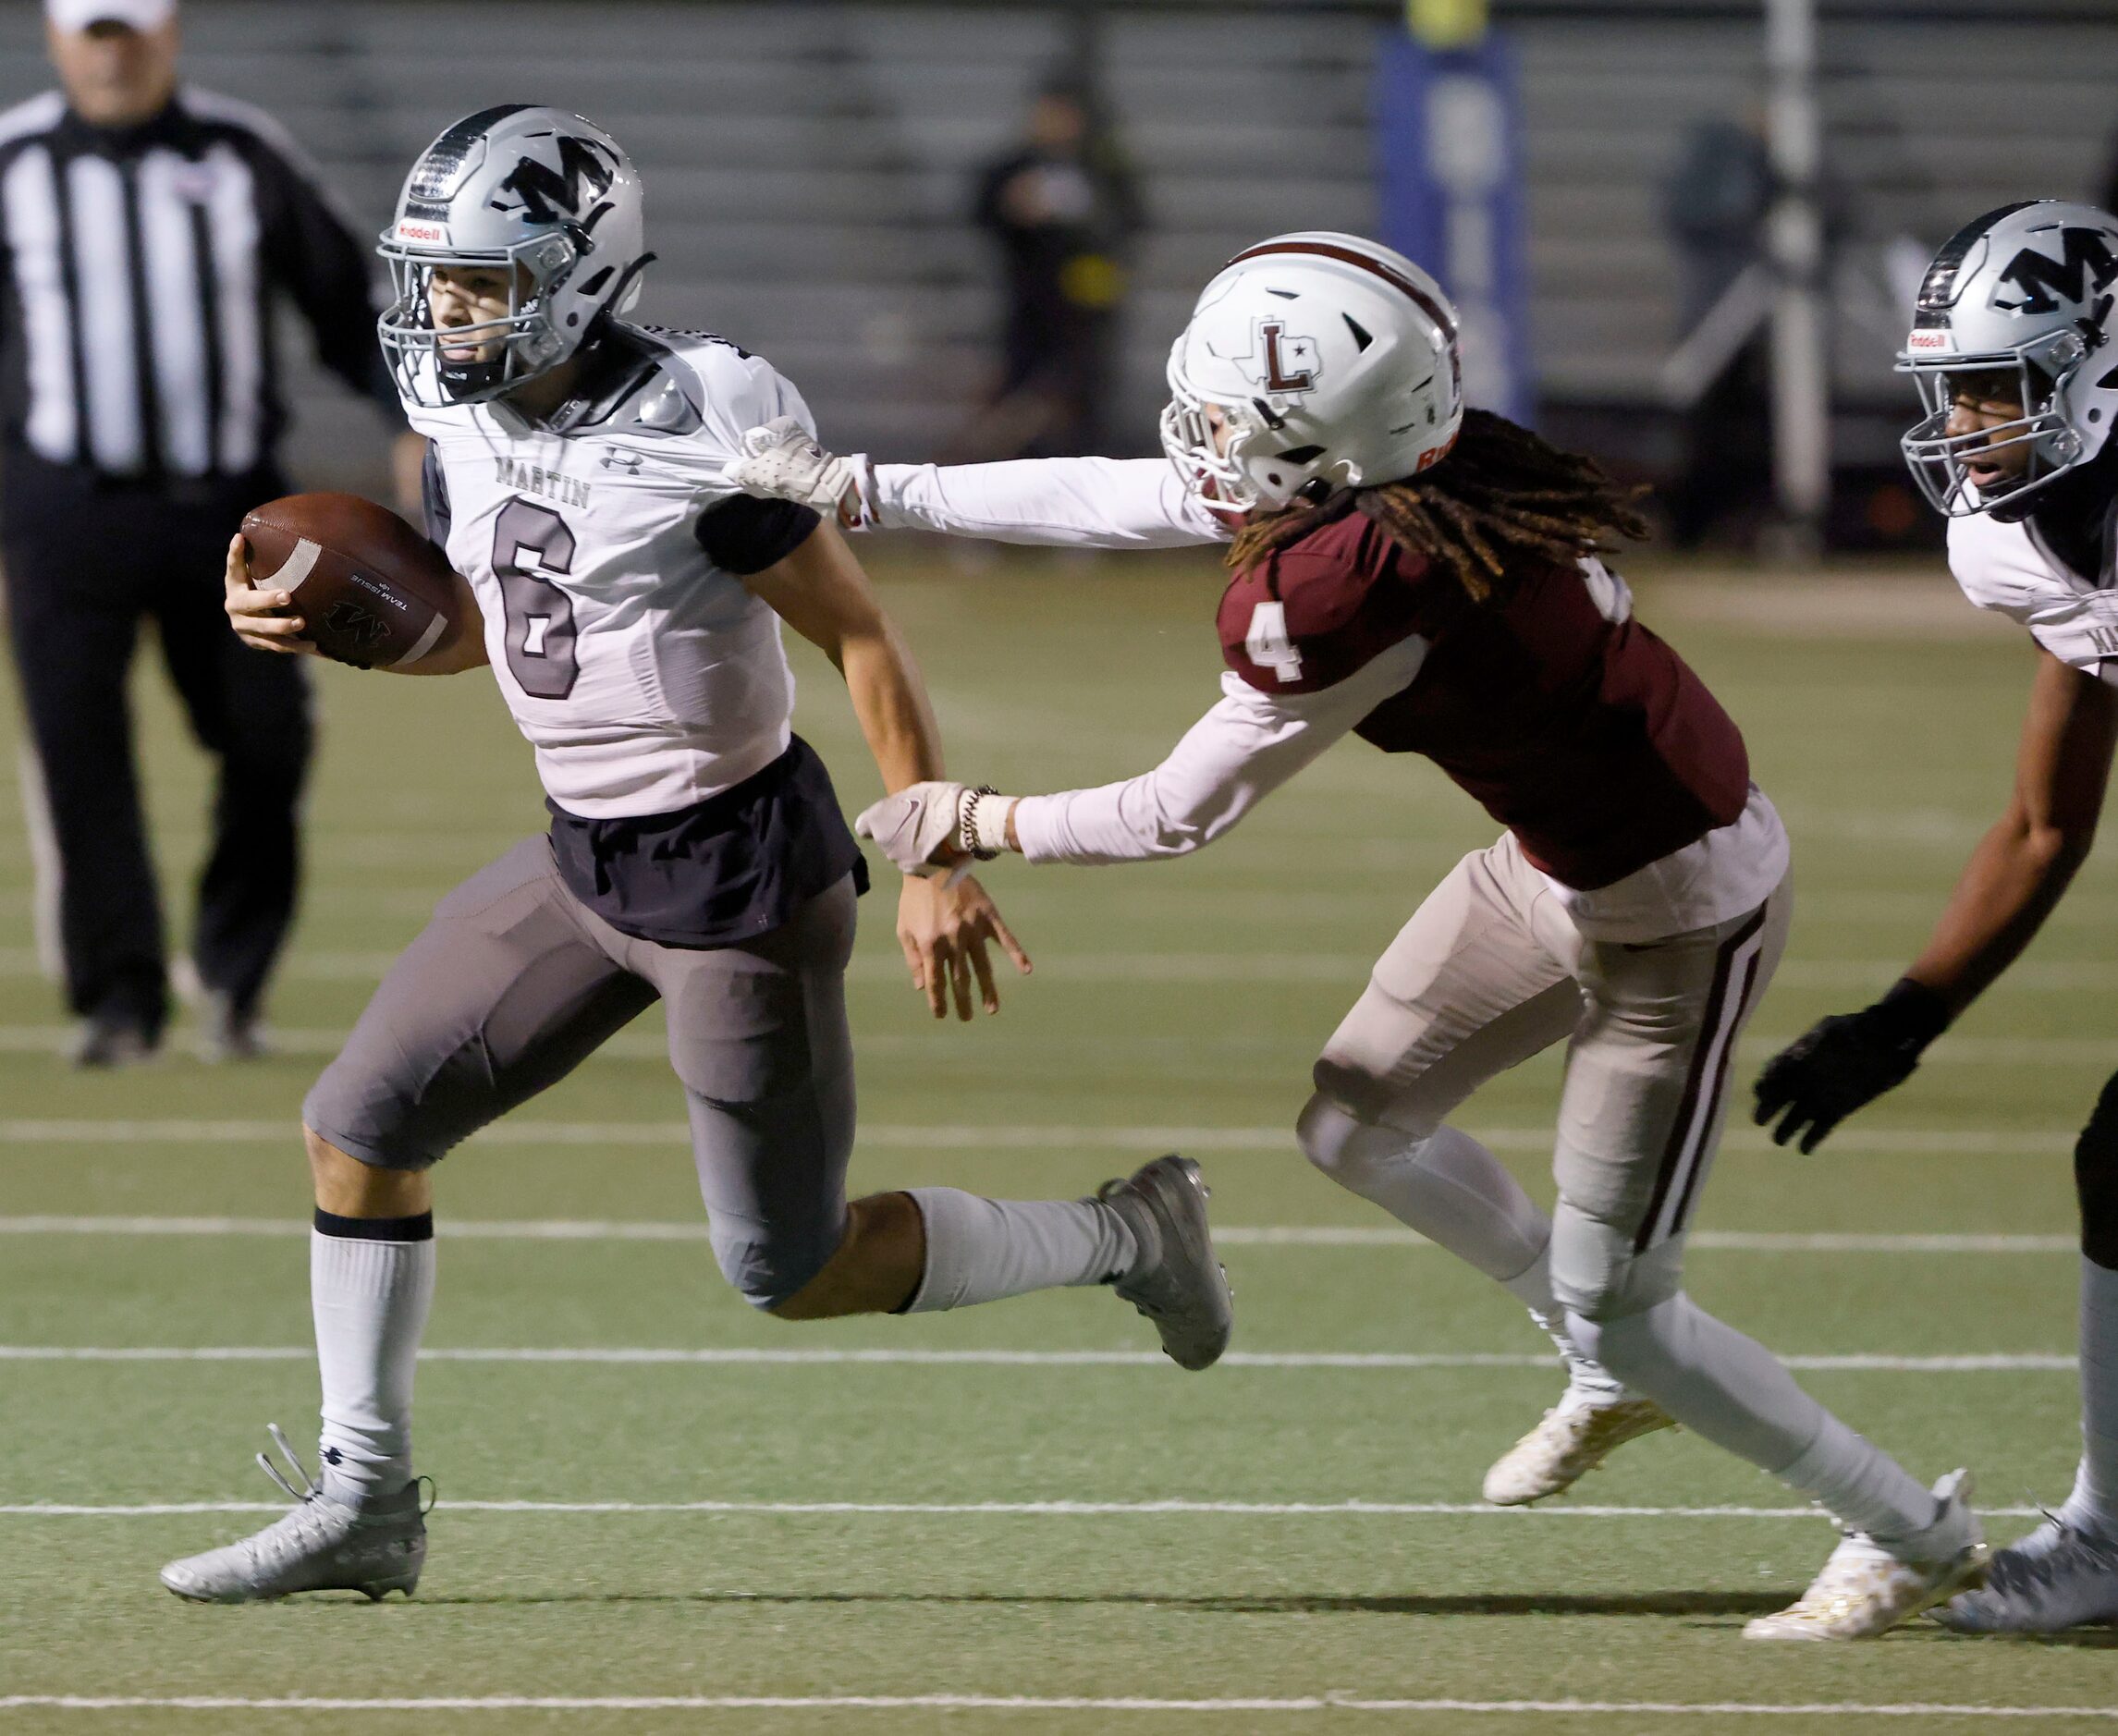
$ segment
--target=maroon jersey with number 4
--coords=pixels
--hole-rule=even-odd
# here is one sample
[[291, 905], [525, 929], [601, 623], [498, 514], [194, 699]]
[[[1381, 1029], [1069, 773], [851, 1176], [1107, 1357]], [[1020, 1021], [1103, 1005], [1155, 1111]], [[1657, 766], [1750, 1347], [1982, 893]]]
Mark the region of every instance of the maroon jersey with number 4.
[[1385, 649], [1416, 634], [1429, 647], [1414, 679], [1365, 716], [1355, 732], [1384, 752], [1423, 753], [1516, 836], [1528, 860], [1562, 884], [1585, 891], [1611, 884], [1740, 817], [1749, 791], [1747, 753], [1739, 729], [1696, 675], [1664, 642], [1633, 619], [1610, 620], [1579, 566], [1541, 563], [1523, 572], [1508, 597], [1475, 603], [1453, 576], [1402, 550], [1381, 527], [1354, 511], [1240, 573], [1222, 597], [1218, 624], [1228, 666], [1263, 693], [1312, 693], [1343, 680]]

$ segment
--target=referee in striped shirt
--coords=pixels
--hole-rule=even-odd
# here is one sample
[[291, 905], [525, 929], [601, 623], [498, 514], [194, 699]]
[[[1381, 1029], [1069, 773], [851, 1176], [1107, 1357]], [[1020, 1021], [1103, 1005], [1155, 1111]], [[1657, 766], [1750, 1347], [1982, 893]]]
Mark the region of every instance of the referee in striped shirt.
[[127, 675], [141, 619], [150, 618], [193, 732], [218, 762], [219, 780], [191, 948], [209, 1057], [234, 1059], [256, 1053], [259, 1001], [294, 912], [298, 876], [297, 809], [312, 743], [303, 660], [251, 654], [231, 634], [223, 611], [222, 552], [246, 509], [288, 491], [274, 458], [283, 422], [271, 331], [274, 303], [289, 298], [314, 329], [322, 361], [403, 426], [374, 339], [367, 251], [321, 190], [312, 167], [274, 121], [246, 105], [176, 84], [176, 0], [46, 0], [47, 41], [63, 88], [0, 115], [0, 523], [13, 651], [29, 726], [24, 790], [38, 874], [39, 941], [81, 1024], [73, 1055], [80, 1065], [117, 1065], [153, 1054], [164, 1033], [169, 986], [162, 918], [146, 842], [127, 699]]

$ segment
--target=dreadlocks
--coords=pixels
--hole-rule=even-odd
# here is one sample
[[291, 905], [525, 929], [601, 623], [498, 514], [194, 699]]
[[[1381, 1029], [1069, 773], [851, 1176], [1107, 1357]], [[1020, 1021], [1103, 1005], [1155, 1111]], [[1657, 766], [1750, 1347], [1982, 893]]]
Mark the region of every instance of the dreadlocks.
[[1473, 601], [1483, 602], [1506, 584], [1509, 557], [1524, 556], [1565, 563], [1609, 549], [1614, 539], [1644, 540], [1648, 531], [1636, 504], [1646, 490], [1614, 483], [1593, 458], [1556, 448], [1534, 433], [1495, 413], [1468, 410], [1457, 442], [1439, 464], [1416, 477], [1341, 492], [1317, 506], [1293, 505], [1244, 524], [1227, 558], [1230, 568], [1247, 568], [1320, 527], [1357, 510], [1383, 529], [1402, 548], [1451, 572]]

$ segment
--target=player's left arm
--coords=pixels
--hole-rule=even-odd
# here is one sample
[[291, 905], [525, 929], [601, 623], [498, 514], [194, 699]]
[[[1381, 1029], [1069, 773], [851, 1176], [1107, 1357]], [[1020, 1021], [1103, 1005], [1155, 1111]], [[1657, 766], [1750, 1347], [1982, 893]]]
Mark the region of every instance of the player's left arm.
[[1756, 1083], [1755, 1120], [1773, 1126], [1773, 1141], [1809, 1152], [1843, 1119], [1911, 1076], [1927, 1046], [2023, 952], [2060, 900], [2091, 847], [2102, 810], [2118, 730], [2118, 688], [2041, 648], [2018, 749], [2015, 782], [2006, 809], [1976, 847], [1925, 948], [1886, 996], [1865, 1009], [1823, 1020], [1766, 1064]]
[[[860, 724], [887, 790], [897, 791], [943, 776], [939, 728], [909, 645], [877, 601], [861, 567], [836, 529], [821, 524], [774, 564], [742, 578], [747, 586], [840, 669]], [[1024, 974], [1031, 963], [979, 883], [964, 876], [949, 881], [915, 875], [907, 879], [900, 899], [898, 934], [916, 986], [924, 992], [934, 1016], [944, 1017], [951, 995], [960, 1019], [972, 1017], [972, 980], [987, 1012], [998, 1011], [998, 996], [986, 947], [997, 942]]]
[[1195, 498], [1166, 460], [1072, 457], [957, 465], [875, 464], [863, 454], [839, 456], [825, 449], [799, 418], [790, 415], [750, 429], [743, 434], [743, 453], [729, 469], [729, 481], [752, 495], [795, 502], [832, 518], [844, 529], [914, 529], [1026, 545], [1112, 549], [1168, 548], [1224, 543], [1233, 535], [1233, 523]]
[[1095, 865], [1175, 858], [1192, 853], [1226, 835], [1263, 800], [1311, 764], [1384, 701], [1412, 682], [1426, 652], [1426, 641], [1412, 636], [1387, 649], [1340, 682], [1313, 691], [1279, 695], [1255, 688], [1232, 672], [1223, 677], [1223, 698], [1185, 734], [1158, 766], [1119, 783], [1041, 796], [1010, 798], [946, 781], [924, 782], [887, 798], [862, 813], [856, 826], [909, 873], [947, 865], [961, 853], [1019, 852], [1033, 862]]

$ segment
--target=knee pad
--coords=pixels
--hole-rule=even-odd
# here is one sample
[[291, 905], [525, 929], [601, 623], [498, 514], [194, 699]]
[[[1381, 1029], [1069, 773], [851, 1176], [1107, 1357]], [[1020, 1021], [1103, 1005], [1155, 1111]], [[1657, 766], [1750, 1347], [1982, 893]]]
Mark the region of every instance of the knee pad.
[[2082, 1252], [2094, 1265], [2118, 1270], [2118, 1075], [2113, 1075], [2105, 1086], [2075, 1146], [2075, 1177], [2080, 1213]]
[[808, 1285], [832, 1258], [846, 1232], [843, 1210], [835, 1227], [818, 1223], [791, 1227], [715, 1216], [708, 1232], [717, 1265], [729, 1284], [752, 1307], [765, 1313], [783, 1305]]
[[1608, 1327], [1620, 1321], [1643, 1314], [1678, 1294], [1682, 1287], [1683, 1237], [1672, 1237], [1635, 1254], [1631, 1234], [1569, 1207], [1563, 1200], [1554, 1215], [1550, 1246], [1550, 1279], [1554, 1299], [1573, 1316]]
[[1387, 1171], [1397, 1172], [1417, 1162], [1420, 1147], [1435, 1130], [1412, 1131], [1380, 1125], [1364, 1118], [1334, 1096], [1320, 1092], [1310, 1099], [1296, 1121], [1297, 1142], [1312, 1165], [1350, 1191], [1372, 1198], [1374, 1182]]

